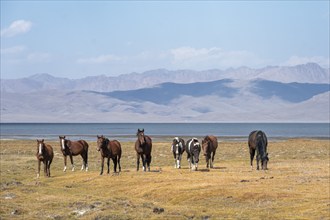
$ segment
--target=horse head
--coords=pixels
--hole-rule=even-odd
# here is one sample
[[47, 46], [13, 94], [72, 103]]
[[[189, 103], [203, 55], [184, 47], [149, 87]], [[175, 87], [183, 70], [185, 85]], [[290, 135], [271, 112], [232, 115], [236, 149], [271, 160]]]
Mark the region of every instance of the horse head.
[[261, 160], [262, 160], [262, 168], [263, 170], [267, 170], [267, 165], [269, 160], [268, 155], [268, 153], [265, 153], [267, 154], [263, 156]]
[[59, 136], [61, 148], [63, 150], [65, 150], [66, 145], [65, 141], [66, 143], [66, 141], [65, 137], [67, 136]]
[[97, 151], [100, 151], [102, 147], [103, 148], [105, 145], [105, 143], [107, 139], [102, 135], [100, 136], [97, 135]]
[[37, 154], [40, 158], [41, 157], [43, 156], [44, 146], [45, 148], [44, 139], [40, 140], [37, 140]]
[[137, 136], [139, 141], [141, 145], [144, 145], [145, 144], [144, 129], [140, 130], [141, 129], [138, 129]]

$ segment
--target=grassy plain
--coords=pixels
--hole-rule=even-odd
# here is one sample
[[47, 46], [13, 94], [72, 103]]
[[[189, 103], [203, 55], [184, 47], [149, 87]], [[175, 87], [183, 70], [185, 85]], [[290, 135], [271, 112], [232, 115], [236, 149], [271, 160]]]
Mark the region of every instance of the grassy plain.
[[123, 142], [122, 171], [119, 175], [113, 175], [112, 161], [110, 175], [99, 176], [100, 166], [100, 156], [96, 149], [96, 142], [89, 142], [89, 172], [80, 171], [82, 161], [80, 157], [75, 157], [76, 171], [72, 172], [69, 167], [67, 173], [63, 172], [63, 158], [60, 151], [59, 142], [47, 142], [53, 146], [55, 154], [53, 163], [51, 167], [51, 178], [44, 177], [42, 172], [39, 179], [36, 178], [37, 161], [35, 155], [37, 149], [36, 141], [1, 140], [1, 170], [0, 219], [7, 219], [238, 219], [329, 219], [330, 213], [330, 185], [329, 156], [330, 144], [329, 140], [313, 140], [294, 139], [282, 141], [274, 141], [269, 143], [269, 171], [258, 171], [250, 169], [248, 148], [246, 142], [220, 142], [215, 161], [215, 169], [209, 170], [205, 168], [205, 161], [203, 157], [199, 166], [199, 171], [189, 171], [185, 154], [181, 169], [174, 169], [174, 161], [170, 152], [170, 143], [158, 142], [153, 144], [151, 172], [136, 172], [135, 168], [136, 164], [135, 154], [132, 142]]

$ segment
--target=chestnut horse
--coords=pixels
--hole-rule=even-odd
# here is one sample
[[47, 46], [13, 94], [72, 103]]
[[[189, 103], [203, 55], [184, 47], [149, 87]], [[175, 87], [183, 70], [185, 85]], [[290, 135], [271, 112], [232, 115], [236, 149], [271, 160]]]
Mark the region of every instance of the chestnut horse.
[[135, 147], [137, 159], [137, 172], [139, 169], [140, 157], [141, 157], [143, 165], [143, 170], [146, 171], [146, 166], [148, 167], [148, 171], [150, 171], [151, 156], [152, 146], [152, 141], [150, 137], [145, 135], [144, 134], [144, 129], [140, 130], [141, 129], [138, 129], [137, 136], [138, 138], [135, 143]]
[[109, 175], [110, 171], [110, 158], [111, 158], [114, 164], [114, 173], [116, 173], [117, 164], [118, 162], [119, 168], [119, 172], [121, 172], [121, 168], [120, 161], [122, 152], [121, 145], [119, 141], [115, 140], [110, 141], [109, 139], [104, 137], [103, 135], [99, 136], [97, 134], [97, 150], [100, 151], [101, 155], [101, 160], [102, 158], [101, 165], [101, 170], [100, 175], [104, 174], [103, 173], [104, 164], [104, 160], [105, 156], [108, 160], [107, 161], [107, 165], [108, 169], [107, 172]]
[[204, 138], [202, 141], [202, 147], [204, 155], [206, 159], [206, 168], [213, 168], [213, 164], [216, 151], [218, 146], [218, 142], [216, 137], [211, 135], [209, 135], [205, 137]]
[[40, 169], [41, 161], [43, 162], [44, 166], [44, 172], [45, 176], [50, 177], [50, 166], [52, 162], [54, 156], [53, 149], [49, 144], [45, 144], [44, 141], [44, 139], [40, 140], [37, 140], [37, 151], [36, 155], [38, 162], [38, 169], [37, 178], [39, 178], [40, 174]]
[[253, 167], [252, 163], [253, 161], [256, 150], [257, 152], [257, 157], [256, 155], [257, 165], [257, 170], [259, 170], [259, 161], [261, 160], [262, 169], [265, 170], [267, 170], [267, 164], [269, 160], [267, 150], [268, 141], [266, 136], [264, 132], [259, 130], [260, 131], [255, 130], [257, 131], [252, 131], [249, 135], [248, 143], [250, 154], [250, 160], [251, 170]]
[[65, 139], [65, 136], [59, 136], [61, 149], [62, 152], [64, 157], [64, 167], [63, 172], [65, 172], [67, 168], [66, 166], [67, 164], [67, 156], [71, 157], [70, 158], [71, 163], [72, 167], [72, 171], [74, 171], [73, 155], [74, 156], [81, 155], [82, 159], [83, 157], [83, 162], [81, 170], [83, 170], [85, 168], [86, 171], [88, 171], [88, 150], [89, 146], [87, 142], [83, 140], [73, 141], [72, 141]]

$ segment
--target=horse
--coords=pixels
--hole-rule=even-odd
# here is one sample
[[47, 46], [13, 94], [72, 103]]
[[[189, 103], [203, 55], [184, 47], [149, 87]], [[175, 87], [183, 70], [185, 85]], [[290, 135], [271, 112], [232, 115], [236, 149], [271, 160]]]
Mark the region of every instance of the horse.
[[67, 162], [67, 156], [71, 157], [70, 158], [71, 163], [72, 167], [72, 172], [75, 169], [73, 161], [73, 156], [81, 155], [83, 162], [81, 170], [83, 170], [85, 168], [86, 171], [88, 171], [88, 150], [89, 146], [87, 142], [83, 140], [73, 141], [72, 141], [65, 139], [65, 136], [59, 136], [61, 149], [62, 153], [64, 157], [64, 167], [63, 172], [66, 172], [67, 166], [66, 168]]
[[181, 164], [182, 154], [184, 153], [185, 149], [185, 143], [183, 139], [178, 137], [175, 137], [172, 142], [172, 145], [171, 150], [173, 154], [175, 162], [175, 168], [181, 168]]
[[253, 165], [252, 164], [255, 153], [256, 150], [257, 152], [257, 157], [256, 155], [257, 165], [257, 170], [259, 170], [259, 161], [261, 160], [262, 169], [265, 170], [267, 170], [267, 164], [269, 160], [267, 150], [267, 145], [268, 143], [267, 138], [264, 132], [259, 130], [255, 130], [257, 131], [253, 131], [249, 134], [248, 143], [250, 154], [250, 161], [251, 169], [253, 169]]
[[137, 139], [135, 143], [135, 147], [137, 160], [137, 172], [139, 169], [140, 157], [141, 157], [143, 165], [143, 171], [146, 171], [146, 166], [148, 167], [148, 171], [150, 171], [151, 156], [152, 146], [152, 139], [148, 136], [144, 135], [144, 129], [140, 130], [141, 129], [138, 129], [137, 134]]
[[207, 137], [206, 135], [202, 141], [202, 147], [204, 155], [206, 159], [206, 168], [213, 168], [213, 164], [216, 151], [218, 146], [218, 142], [216, 137], [211, 135], [208, 135]]
[[110, 158], [111, 158], [114, 164], [114, 173], [118, 172], [117, 171], [117, 162], [119, 166], [119, 172], [121, 172], [121, 168], [120, 161], [122, 152], [121, 145], [119, 141], [115, 140], [110, 141], [109, 139], [104, 137], [103, 135], [99, 136], [97, 134], [97, 150], [100, 151], [102, 160], [101, 163], [101, 170], [100, 175], [103, 175], [104, 161], [105, 156], [108, 160], [107, 161], [107, 165], [108, 169], [107, 172], [109, 175], [110, 171]]
[[186, 143], [186, 149], [185, 149], [187, 153], [187, 158], [189, 165], [189, 169], [192, 169], [192, 166], [190, 165], [193, 165], [195, 169], [195, 171], [197, 171], [199, 159], [199, 156], [201, 149], [200, 143], [199, 143], [197, 138], [191, 138], [193, 139], [189, 139]]
[[46, 144], [44, 143], [44, 139], [40, 140], [37, 140], [37, 151], [36, 155], [38, 162], [38, 169], [37, 178], [39, 178], [40, 174], [40, 169], [41, 161], [43, 162], [44, 166], [44, 172], [45, 176], [50, 177], [50, 166], [52, 162], [54, 156], [53, 149], [51, 146], [52, 145]]

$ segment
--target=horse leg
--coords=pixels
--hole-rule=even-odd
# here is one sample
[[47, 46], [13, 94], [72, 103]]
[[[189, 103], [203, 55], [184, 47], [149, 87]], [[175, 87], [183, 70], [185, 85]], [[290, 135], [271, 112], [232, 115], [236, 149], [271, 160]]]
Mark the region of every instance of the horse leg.
[[143, 154], [141, 154], [141, 157], [143, 165], [143, 171], [146, 171], [146, 156]]
[[191, 169], [191, 162], [190, 155], [188, 153], [187, 158], [189, 166], [189, 169]]
[[113, 158], [112, 159], [114, 166], [114, 173], [116, 173], [117, 165], [117, 157], [116, 156]]
[[137, 171], [139, 171], [139, 164], [140, 160], [140, 156], [137, 152]]
[[148, 155], [146, 158], [147, 161], [145, 162], [147, 162], [148, 170], [150, 173], [150, 169], [151, 157], [152, 159], [151, 155]]
[[206, 168], [210, 168], [209, 167], [210, 160], [208, 156], [206, 156]]
[[259, 169], [260, 155], [258, 151], [257, 152], [256, 158], [257, 162], [257, 170], [259, 170]]
[[175, 163], [174, 168], [177, 168], [177, 159], [175, 158], [177, 158], [175, 153], [173, 152], [174, 159]]
[[67, 155], [62, 156], [64, 157], [64, 167], [63, 172], [66, 172], [67, 166]]
[[47, 176], [47, 161], [45, 160], [43, 161], [44, 167], [44, 176]]
[[75, 167], [74, 168], [73, 158], [72, 154], [68, 155], [70, 156], [70, 159], [72, 167], [72, 171], [74, 171]]
[[121, 170], [120, 159], [122, 158], [118, 157], [118, 162], [119, 168], [119, 172], [121, 172]]
[[81, 155], [83, 161], [81, 169], [81, 171], [85, 169], [83, 168], [86, 168], [85, 155], [83, 152]]
[[180, 170], [181, 166], [181, 162], [182, 154], [180, 154], [178, 155], [177, 164], [177, 168], [179, 168]]
[[107, 166], [108, 170], [107, 168], [107, 174], [111, 173], [110, 172], [110, 157], [108, 157], [107, 160]]
[[38, 165], [37, 178], [41, 177], [40, 176], [40, 168], [41, 162], [42, 161], [38, 160]]
[[215, 152], [213, 152], [211, 157], [210, 160], [210, 168], [213, 168], [213, 164], [215, 155]]
[[50, 166], [52, 162], [53, 159], [51, 159], [49, 163], [49, 177], [50, 175]]
[[104, 157], [102, 157], [101, 162], [101, 170], [100, 175], [104, 174], [103, 173], [104, 163]]
[[83, 161], [83, 165], [81, 170], [83, 170], [85, 168], [86, 171], [88, 171], [88, 152], [84, 152], [82, 155]]
[[253, 161], [255, 153], [255, 150], [254, 149], [250, 149], [250, 162], [251, 170], [253, 170]]

